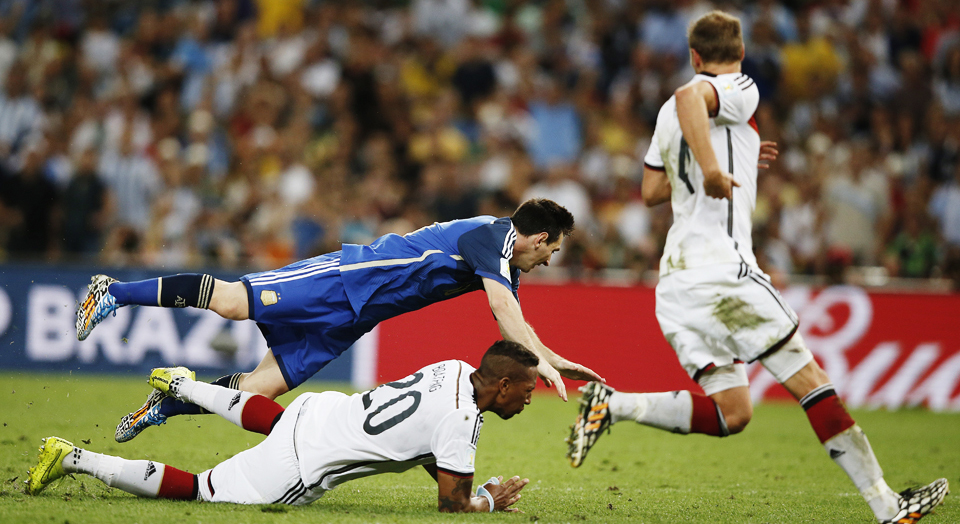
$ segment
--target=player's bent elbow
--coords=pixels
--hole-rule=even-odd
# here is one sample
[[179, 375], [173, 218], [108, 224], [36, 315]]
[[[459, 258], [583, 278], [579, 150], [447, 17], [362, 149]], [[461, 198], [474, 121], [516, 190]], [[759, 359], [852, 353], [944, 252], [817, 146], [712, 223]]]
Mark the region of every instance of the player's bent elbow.
[[652, 192], [646, 193], [646, 192], [642, 195], [642, 199], [644, 203], [647, 207], [654, 207], [668, 200], [669, 199], [669, 195], [665, 198], [661, 195], [657, 195]]

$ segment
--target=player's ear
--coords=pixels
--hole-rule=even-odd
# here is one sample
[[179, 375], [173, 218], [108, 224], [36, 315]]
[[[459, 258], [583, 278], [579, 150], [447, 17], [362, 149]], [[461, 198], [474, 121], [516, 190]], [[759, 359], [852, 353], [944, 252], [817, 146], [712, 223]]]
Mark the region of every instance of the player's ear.
[[498, 392], [501, 394], [506, 394], [511, 384], [510, 377], [502, 377], [498, 382]]

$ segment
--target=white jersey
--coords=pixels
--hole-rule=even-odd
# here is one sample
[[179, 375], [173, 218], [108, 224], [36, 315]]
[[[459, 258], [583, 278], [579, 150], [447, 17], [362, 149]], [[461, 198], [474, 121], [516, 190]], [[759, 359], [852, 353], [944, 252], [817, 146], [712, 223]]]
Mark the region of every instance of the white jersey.
[[647, 168], [666, 171], [672, 189], [671, 199], [674, 222], [668, 233], [660, 268], [661, 277], [678, 270], [716, 264], [745, 262], [754, 267], [758, 266], [752, 249], [751, 217], [755, 207], [757, 190], [757, 169], [760, 141], [754, 118], [759, 100], [758, 90], [751, 78], [741, 72], [716, 76], [697, 74], [693, 81], [706, 81], [715, 88], [719, 104], [718, 112], [710, 117], [710, 138], [720, 167], [730, 173], [741, 186], [733, 188], [732, 198], [723, 200], [707, 197], [703, 187], [703, 173], [682, 135], [674, 95], [663, 105], [659, 113], [652, 142], [644, 161]]
[[401, 472], [417, 465], [436, 463], [439, 470], [460, 477], [473, 476], [476, 446], [483, 420], [476, 403], [475, 390], [468, 376], [476, 369], [459, 360], [449, 360], [430, 365], [401, 380], [381, 385], [370, 391], [349, 396], [331, 391], [316, 395], [301, 404], [294, 433], [294, 443], [303, 484], [307, 490], [325, 491], [349, 480], [386, 472]]

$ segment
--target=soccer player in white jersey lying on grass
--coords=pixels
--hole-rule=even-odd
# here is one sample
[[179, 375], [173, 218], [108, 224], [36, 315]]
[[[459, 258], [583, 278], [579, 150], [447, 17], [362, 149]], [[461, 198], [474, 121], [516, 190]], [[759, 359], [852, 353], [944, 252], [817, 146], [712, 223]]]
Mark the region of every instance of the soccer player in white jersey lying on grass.
[[829, 380], [798, 333], [798, 318], [758, 265], [753, 252], [751, 218], [756, 205], [758, 159], [776, 157], [771, 149], [765, 157], [754, 115], [759, 103], [759, 92], [752, 79], [741, 72], [744, 47], [739, 19], [716, 10], [693, 21], [688, 32], [691, 63], [697, 75], [662, 106], [645, 161], [642, 195], [648, 207], [671, 201], [674, 220], [666, 239], [656, 291], [656, 315], [664, 336], [675, 351], [681, 365], [706, 393], [686, 391], [635, 394], [619, 392], [597, 381], [585, 386], [581, 410], [569, 440], [568, 459], [578, 468], [603, 431], [615, 422], [630, 421], [682, 434], [698, 433], [721, 437], [743, 432], [753, 413], [745, 363], [758, 361], [799, 401], [817, 437], [833, 461], [846, 472], [880, 523], [913, 524], [937, 506], [948, 492], [948, 480], [941, 479], [921, 488], [896, 493], [888, 485], [866, 436], [847, 411]]
[[193, 373], [184, 367], [154, 369], [147, 382], [166, 395], [195, 403], [245, 429], [268, 435], [260, 444], [196, 475], [150, 460], [132, 460], [86, 451], [59, 437], [45, 438], [37, 465], [29, 470], [27, 492], [35, 495], [66, 474], [81, 473], [94, 476], [108, 485], [142, 497], [253, 504], [277, 503], [299, 505], [310, 503], [345, 481], [386, 472], [401, 472], [421, 464], [438, 482], [438, 509], [443, 512], [511, 511], [528, 479], [494, 477], [473, 491], [474, 457], [485, 410], [507, 419], [524, 410], [536, 385], [539, 357], [516, 342], [500, 340], [487, 350], [478, 369], [456, 359], [432, 364], [399, 381], [384, 384], [369, 391], [348, 396], [339, 392], [303, 393], [286, 408], [263, 396], [196, 381]]

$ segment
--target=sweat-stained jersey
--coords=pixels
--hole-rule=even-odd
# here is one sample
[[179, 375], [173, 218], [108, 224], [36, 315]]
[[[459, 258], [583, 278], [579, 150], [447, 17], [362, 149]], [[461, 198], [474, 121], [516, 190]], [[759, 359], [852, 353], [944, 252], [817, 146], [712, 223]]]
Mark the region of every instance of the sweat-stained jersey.
[[343, 244], [339, 270], [346, 294], [361, 323], [377, 322], [482, 288], [482, 277], [502, 283], [517, 295], [520, 270], [509, 266], [518, 233], [509, 218], [479, 217], [434, 224], [402, 236], [394, 234], [384, 235], [368, 246]]
[[427, 366], [401, 380], [381, 385], [372, 390], [348, 396], [338, 392], [308, 393], [311, 397], [300, 406], [293, 437], [302, 481], [302, 495], [312, 498], [347, 481], [379, 473], [404, 471], [418, 465], [436, 463], [439, 470], [460, 477], [473, 477], [476, 447], [483, 420], [476, 403], [475, 390], [469, 377], [476, 370], [464, 361], [448, 360]]
[[720, 167], [732, 175], [741, 187], [733, 187], [732, 199], [716, 199], [705, 195], [703, 173], [682, 135], [674, 95], [663, 105], [659, 113], [652, 142], [644, 161], [646, 168], [665, 171], [671, 185], [671, 199], [674, 221], [668, 233], [660, 268], [661, 277], [675, 271], [715, 264], [745, 262], [756, 269], [757, 265], [753, 252], [751, 233], [751, 217], [756, 204], [757, 184], [757, 165], [760, 148], [760, 138], [753, 118], [759, 102], [759, 92], [752, 79], [740, 72], [715, 76], [699, 74], [692, 80], [709, 82], [715, 89], [719, 104], [717, 114], [710, 116], [710, 139]]

